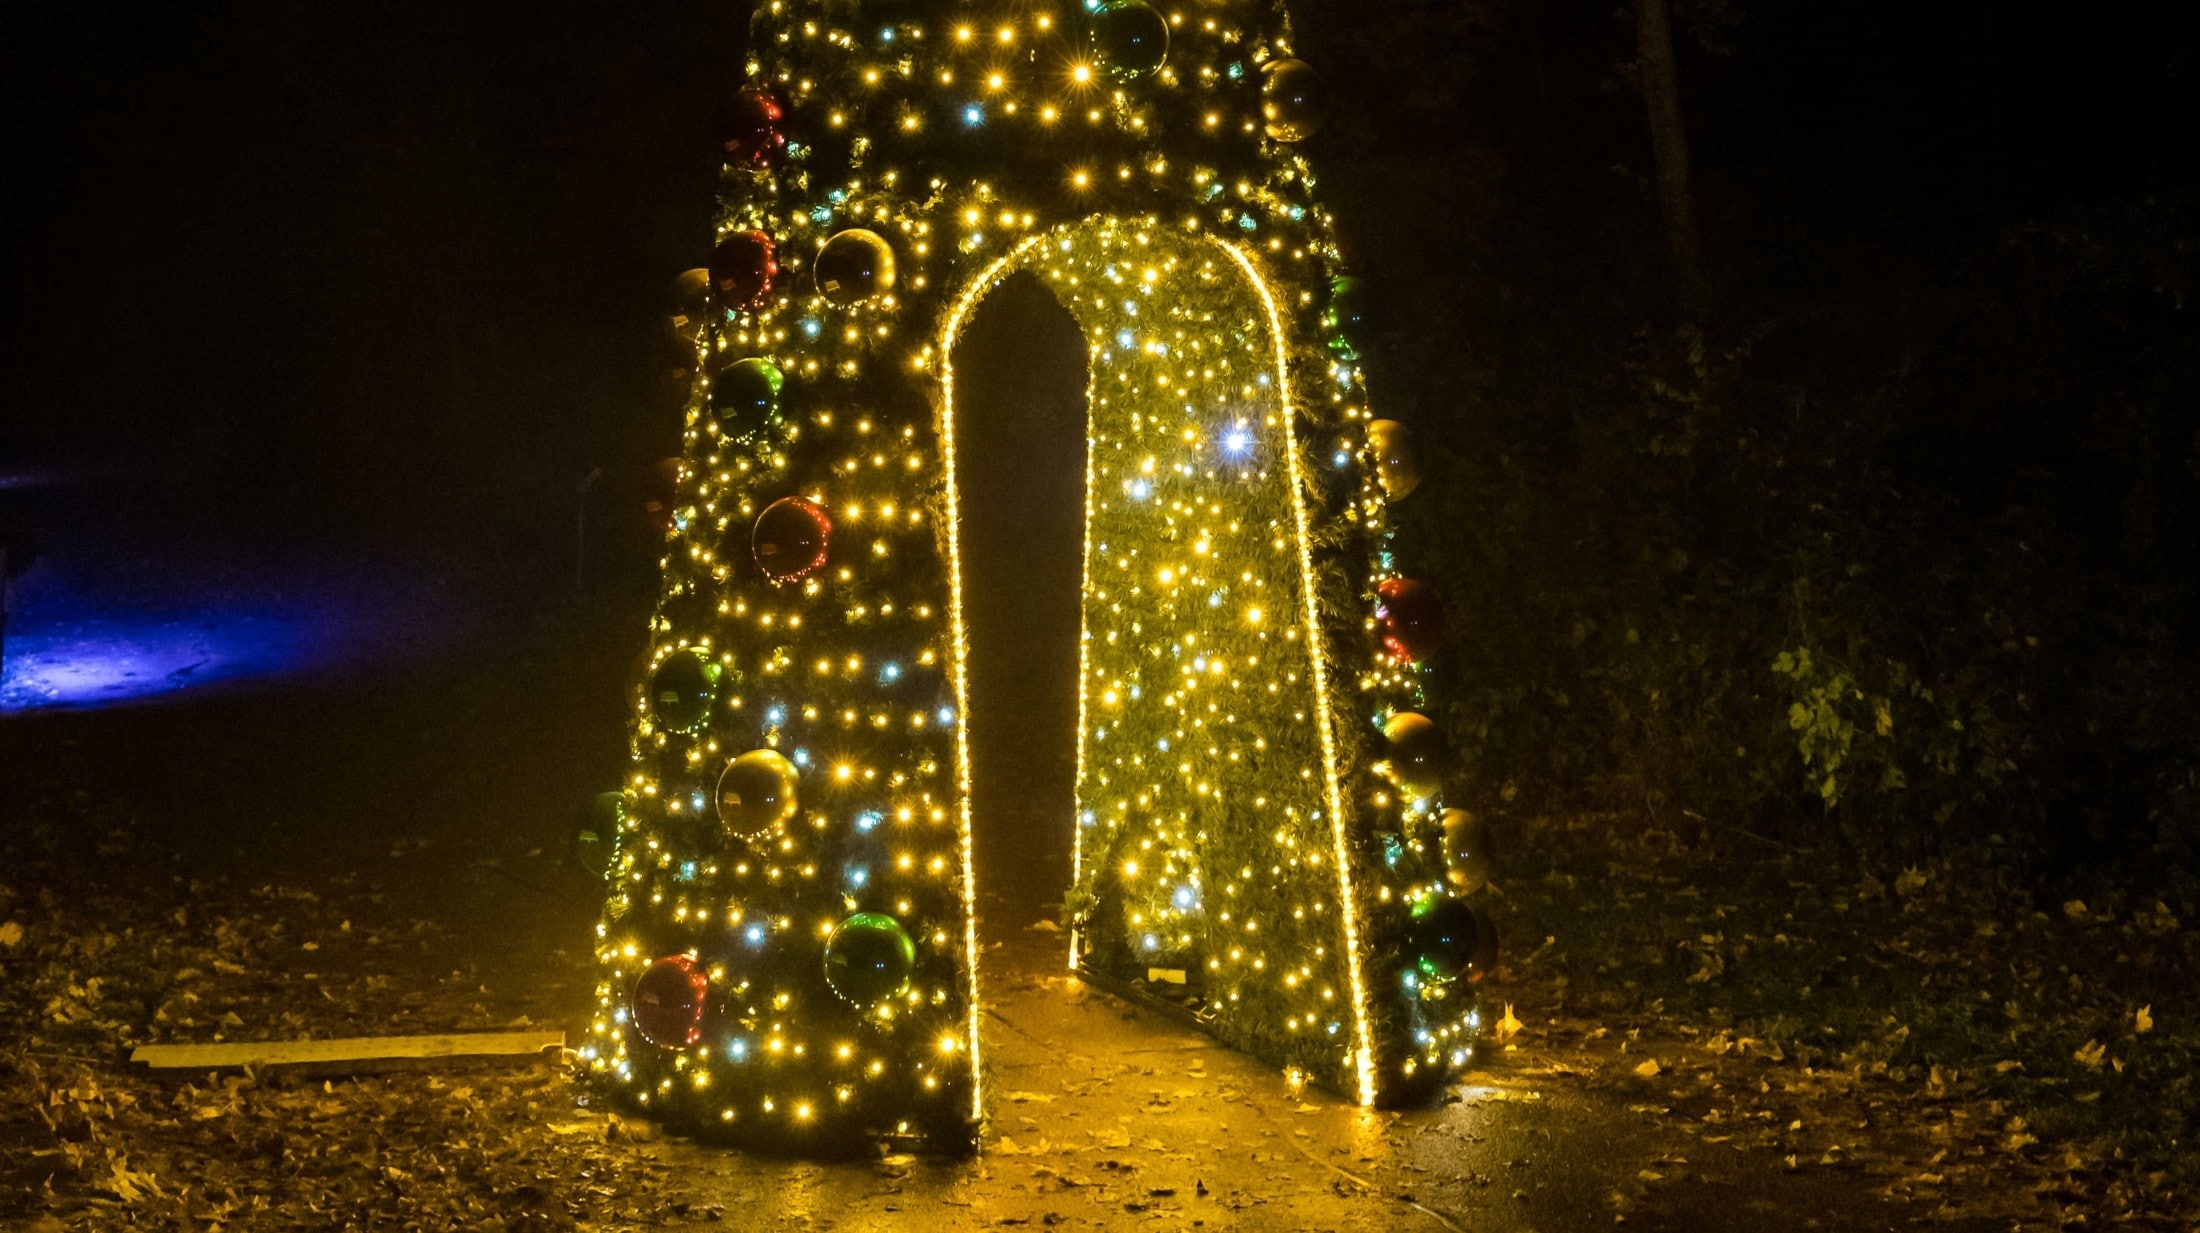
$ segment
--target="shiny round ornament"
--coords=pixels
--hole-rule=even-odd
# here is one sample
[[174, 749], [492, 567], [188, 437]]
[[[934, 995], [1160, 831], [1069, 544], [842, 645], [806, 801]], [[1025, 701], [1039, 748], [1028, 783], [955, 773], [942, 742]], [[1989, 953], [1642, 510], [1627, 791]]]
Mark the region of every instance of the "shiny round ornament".
[[1421, 979], [1436, 984], [1447, 984], [1462, 978], [1480, 980], [1496, 962], [1496, 937], [1486, 918], [1460, 899], [1442, 898], [1416, 912], [1407, 932], [1406, 951]]
[[1405, 795], [1416, 799], [1431, 796], [1439, 791], [1449, 758], [1448, 744], [1439, 728], [1425, 716], [1415, 712], [1398, 712], [1382, 725], [1387, 755], [1384, 765], [1388, 777]]
[[759, 358], [747, 358], [728, 365], [712, 375], [708, 396], [711, 413], [722, 434], [731, 437], [750, 435], [778, 419], [785, 380], [783, 371], [771, 361]]
[[1321, 316], [1326, 347], [1336, 358], [1347, 363], [1356, 362], [1360, 357], [1359, 341], [1364, 338], [1366, 326], [1363, 286], [1359, 279], [1348, 276], [1338, 276], [1331, 279], [1331, 297]]
[[665, 458], [653, 465], [644, 477], [644, 510], [662, 527], [669, 527], [673, 510], [677, 504], [679, 490], [685, 478], [685, 463], [680, 457]]
[[1443, 618], [1441, 605], [1432, 588], [1412, 579], [1398, 577], [1379, 583], [1376, 611], [1378, 635], [1385, 649], [1397, 659], [1414, 662], [1424, 661], [1440, 645], [1443, 635]]
[[1365, 302], [1365, 287], [1360, 279], [1347, 275], [1340, 275], [1330, 279], [1330, 299], [1322, 314], [1322, 325], [1326, 331], [1354, 334], [1364, 330], [1368, 324]]
[[1375, 420], [1370, 423], [1366, 431], [1368, 447], [1373, 459], [1378, 482], [1390, 500], [1402, 500], [1411, 495], [1422, 483], [1422, 472], [1411, 432], [1405, 425], [1393, 420]]
[[1263, 113], [1267, 135], [1276, 141], [1295, 142], [1304, 140], [1320, 129], [1326, 117], [1326, 91], [1320, 75], [1309, 65], [1297, 59], [1285, 58], [1272, 61], [1264, 67], [1262, 85]]
[[906, 992], [915, 966], [916, 950], [913, 940], [897, 919], [884, 914], [865, 912], [849, 916], [834, 929], [825, 945], [825, 977], [835, 993], [852, 1004], [868, 1007]]
[[685, 271], [675, 278], [672, 289], [673, 307], [668, 315], [667, 326], [674, 337], [686, 344], [695, 345], [701, 342], [710, 320], [711, 288], [710, 270], [701, 267]]
[[894, 250], [884, 238], [867, 229], [853, 228], [836, 233], [822, 246], [817, 258], [815, 272], [819, 290], [833, 305], [845, 307], [891, 291], [897, 282]]
[[1169, 31], [1166, 19], [1146, 0], [1106, 0], [1091, 12], [1088, 28], [1088, 40], [1091, 51], [1105, 71], [1119, 79], [1135, 79], [1156, 72], [1165, 62], [1169, 45]]
[[752, 536], [752, 550], [758, 566], [773, 583], [785, 584], [796, 582], [823, 566], [828, 558], [831, 523], [824, 509], [800, 497], [786, 497], [771, 504], [757, 517]]
[[721, 237], [713, 251], [708, 269], [712, 292], [721, 308], [733, 311], [749, 311], [759, 306], [772, 289], [779, 273], [775, 243], [767, 233], [759, 230], [732, 231]]
[[778, 101], [768, 92], [752, 87], [745, 87], [738, 91], [719, 118], [718, 135], [725, 161], [736, 166], [766, 166], [784, 148], [785, 138], [781, 127], [785, 114]]
[[648, 685], [648, 703], [657, 724], [668, 732], [692, 732], [706, 721], [724, 678], [724, 666], [701, 649], [688, 648], [675, 651], [663, 659], [650, 674]]
[[783, 756], [771, 749], [758, 749], [734, 758], [721, 774], [716, 790], [718, 816], [725, 831], [737, 839], [754, 840], [765, 836], [794, 816], [798, 808], [796, 768]]
[[1494, 878], [1494, 866], [1487, 824], [1477, 816], [1460, 809], [1446, 809], [1441, 816], [1442, 853], [1445, 866], [1445, 877], [1456, 893], [1467, 894], [1488, 885]]
[[629, 997], [629, 1020], [646, 1042], [667, 1050], [685, 1049], [700, 1042], [709, 984], [708, 974], [697, 961], [685, 955], [669, 955], [655, 961], [636, 982]]
[[607, 872], [616, 846], [619, 832], [626, 816], [625, 796], [619, 791], [607, 791], [592, 797], [584, 813], [575, 848], [577, 860], [591, 873], [601, 877]]

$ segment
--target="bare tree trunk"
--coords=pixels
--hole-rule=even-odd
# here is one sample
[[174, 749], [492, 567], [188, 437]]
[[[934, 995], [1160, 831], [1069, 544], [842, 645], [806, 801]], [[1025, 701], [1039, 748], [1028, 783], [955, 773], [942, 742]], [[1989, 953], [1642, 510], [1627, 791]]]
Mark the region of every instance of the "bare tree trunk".
[[1702, 313], [1704, 284], [1691, 187], [1688, 136], [1680, 108], [1668, 0], [1634, 0], [1638, 24], [1638, 72], [1652, 140], [1656, 195], [1678, 288], [1677, 300], [1685, 313], [1694, 318]]

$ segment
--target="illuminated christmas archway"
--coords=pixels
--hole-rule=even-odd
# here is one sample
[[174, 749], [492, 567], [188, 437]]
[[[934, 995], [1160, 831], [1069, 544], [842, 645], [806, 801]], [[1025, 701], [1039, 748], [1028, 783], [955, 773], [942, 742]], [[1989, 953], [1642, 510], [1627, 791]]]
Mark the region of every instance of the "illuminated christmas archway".
[[[1071, 934], [1072, 967], [1097, 957], [1118, 971], [1161, 970], [1214, 987], [1207, 999], [1219, 1033], [1257, 1047], [1261, 1033], [1239, 1025], [1266, 1016], [1306, 1039], [1293, 1063], [1333, 1072], [1339, 1043], [1350, 1053], [1351, 1090], [1370, 1099], [1372, 1055], [1338, 777], [1323, 650], [1282, 315], [1252, 260], [1226, 242], [1140, 224], [1098, 219], [1025, 240], [984, 270], [952, 304], [942, 335], [942, 420], [953, 465], [953, 347], [969, 309], [1011, 272], [1036, 271], [1081, 326], [1090, 350], [1074, 898], [1084, 907]], [[1258, 868], [1264, 904], [1206, 910], [1211, 893], [1226, 903], [1241, 896], [1229, 869]], [[1295, 956], [1264, 981], [1270, 952]], [[1277, 995], [1303, 986], [1311, 1005]]]
[[1441, 808], [1444, 742], [1420, 712], [1420, 668], [1440, 630], [1432, 600], [1389, 559], [1387, 505], [1419, 482], [1399, 429], [1370, 417], [1351, 333], [1358, 314], [1305, 165], [1288, 148], [1315, 120], [1278, 10], [1263, 4], [1241, 25], [1163, 13], [1139, 0], [956, 7], [964, 22], [933, 26], [912, 3], [777, 0], [758, 14], [758, 55], [726, 125], [729, 192], [711, 267], [685, 280], [695, 300], [675, 322], [697, 346], [698, 377], [670, 512], [654, 650], [635, 697], [634, 770], [614, 805], [616, 853], [599, 947], [601, 1011], [583, 1056], [619, 1093], [686, 1126], [824, 1140], [897, 1130], [967, 1142], [984, 1119], [966, 676], [977, 647], [964, 637], [960, 525], [996, 513], [962, 507], [956, 487], [954, 344], [973, 308], [1010, 273], [1035, 272], [1076, 320], [1090, 349], [1077, 799], [1070, 963], [1104, 981], [1189, 986], [1215, 1035], [1365, 1103], [1425, 1090], [1466, 1058], [1476, 1022], [1470, 985], [1495, 958], [1489, 925], [1462, 896], [1474, 888], [1471, 820]]

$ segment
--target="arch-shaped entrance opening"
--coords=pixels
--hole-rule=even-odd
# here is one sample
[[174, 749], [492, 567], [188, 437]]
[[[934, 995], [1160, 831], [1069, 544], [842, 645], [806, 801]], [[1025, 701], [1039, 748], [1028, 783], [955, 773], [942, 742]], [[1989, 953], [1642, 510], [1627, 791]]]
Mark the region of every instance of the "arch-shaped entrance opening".
[[[977, 276], [949, 312], [942, 334], [942, 435], [950, 456], [951, 547], [957, 599], [957, 680], [970, 722], [959, 754], [965, 776], [995, 766], [979, 709], [987, 682], [1016, 669], [1013, 643], [986, 645], [988, 610], [1015, 603], [1021, 580], [985, 577], [974, 568], [1017, 512], [984, 504], [965, 455], [989, 447], [967, 405], [990, 385], [958, 369], [967, 332], [1004, 278], [1030, 271], [1078, 325], [1087, 355], [1083, 549], [1076, 684], [1078, 704], [1074, 813], [1060, 823], [1076, 834], [1069, 901], [1069, 962], [1102, 979], [1164, 987], [1219, 1035], [1320, 1074], [1354, 1074], [1362, 1100], [1371, 1094], [1372, 1051], [1308, 521], [1280, 311], [1251, 264], [1229, 245], [1133, 223], [1101, 219], [1033, 238]], [[965, 795], [969, 846], [992, 854], [1021, 824], [983, 789]]]
[[1077, 683], [1086, 463], [1086, 346], [1082, 330], [1036, 275], [1026, 272], [1007, 278], [984, 297], [957, 342], [958, 492], [965, 511], [961, 526], [965, 625], [970, 643], [986, 649], [968, 664], [973, 840], [982, 936], [988, 945], [1016, 938], [1044, 917], [1055, 916], [1071, 880], [1078, 721]]

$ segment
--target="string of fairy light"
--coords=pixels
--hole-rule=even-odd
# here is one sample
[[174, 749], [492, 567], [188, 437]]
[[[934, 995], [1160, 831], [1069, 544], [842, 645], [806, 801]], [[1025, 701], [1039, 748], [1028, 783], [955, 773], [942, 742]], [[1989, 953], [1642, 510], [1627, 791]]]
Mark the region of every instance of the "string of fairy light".
[[632, 769], [620, 795], [587, 1067], [638, 1105], [696, 1127], [819, 1135], [886, 1131], [968, 1138], [984, 1117], [969, 751], [965, 586], [959, 523], [1003, 513], [966, 507], [957, 482], [953, 354], [962, 325], [1001, 277], [1036, 271], [1077, 320], [1091, 347], [1080, 698], [1072, 966], [1132, 978], [1170, 972], [1198, 986], [1217, 1034], [1364, 1102], [1425, 1083], [1464, 1060], [1476, 1025], [1469, 985], [1491, 961], [1488, 924], [1465, 903], [1482, 860], [1469, 818], [1441, 808], [1442, 738], [1416, 711], [1441, 614], [1389, 558], [1387, 505], [1419, 482], [1402, 429], [1370, 413], [1350, 331], [1359, 313], [1311, 174], [1291, 145], [1319, 126], [1318, 77], [1293, 56], [1286, 21], [1266, 0], [1158, 7], [1141, 0], [941, 4], [773, 0], [758, 11], [746, 84], [725, 117], [725, 201], [709, 268], [683, 279], [682, 336], [695, 343], [698, 375], [667, 515], [662, 594], [634, 703]]

